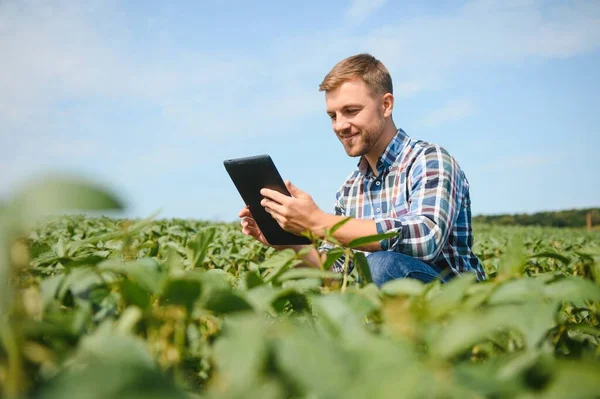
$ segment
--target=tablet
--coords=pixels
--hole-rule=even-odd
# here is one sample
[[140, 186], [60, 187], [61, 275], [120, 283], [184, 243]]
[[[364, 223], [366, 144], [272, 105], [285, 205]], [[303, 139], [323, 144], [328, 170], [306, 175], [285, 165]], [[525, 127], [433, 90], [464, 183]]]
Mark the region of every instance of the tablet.
[[272, 245], [299, 245], [312, 243], [307, 237], [295, 235], [282, 229], [276, 221], [264, 208], [260, 203], [264, 197], [259, 193], [262, 188], [268, 188], [279, 192], [287, 196], [291, 196], [272, 160], [269, 155], [259, 155], [250, 157], [226, 160], [223, 163], [229, 175], [260, 229], [267, 240]]

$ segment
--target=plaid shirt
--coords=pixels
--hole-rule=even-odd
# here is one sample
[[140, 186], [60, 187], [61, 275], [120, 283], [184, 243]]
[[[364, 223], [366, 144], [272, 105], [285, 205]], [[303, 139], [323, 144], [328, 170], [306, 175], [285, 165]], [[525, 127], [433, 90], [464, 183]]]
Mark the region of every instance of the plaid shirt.
[[[454, 274], [475, 272], [479, 280], [486, 279], [479, 259], [472, 252], [473, 241], [470, 205], [469, 184], [463, 172], [452, 156], [440, 146], [411, 138], [400, 128], [375, 165], [379, 176], [374, 176], [365, 158], [361, 157], [356, 170], [349, 176], [336, 195], [335, 214], [354, 218], [375, 220], [378, 234], [396, 232], [396, 236], [379, 242], [383, 250], [396, 251], [409, 255]], [[333, 265], [333, 270], [341, 272], [343, 268], [343, 258]], [[320, 249], [327, 250], [333, 248], [331, 244], [324, 242]]]

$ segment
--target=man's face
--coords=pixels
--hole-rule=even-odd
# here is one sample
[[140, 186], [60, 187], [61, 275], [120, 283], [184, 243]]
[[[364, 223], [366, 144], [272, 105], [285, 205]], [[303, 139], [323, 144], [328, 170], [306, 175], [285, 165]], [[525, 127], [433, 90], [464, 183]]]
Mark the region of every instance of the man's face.
[[349, 156], [354, 157], [361, 156], [369, 153], [384, 131], [385, 122], [382, 105], [382, 96], [375, 94], [361, 78], [354, 78], [343, 83], [335, 90], [326, 92], [326, 106], [327, 112], [331, 119], [333, 129]]

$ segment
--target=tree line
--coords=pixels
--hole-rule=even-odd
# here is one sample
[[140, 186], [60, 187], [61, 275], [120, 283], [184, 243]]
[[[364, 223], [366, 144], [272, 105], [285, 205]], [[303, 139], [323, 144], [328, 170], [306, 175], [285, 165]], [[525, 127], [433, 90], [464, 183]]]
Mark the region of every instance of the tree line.
[[473, 217], [474, 222], [504, 225], [546, 226], [551, 227], [586, 227], [586, 215], [590, 212], [592, 225], [596, 227], [600, 225], [600, 208], [587, 208], [583, 209], [577, 209], [554, 211], [539, 212], [531, 214], [510, 214], [488, 215], [478, 215]]

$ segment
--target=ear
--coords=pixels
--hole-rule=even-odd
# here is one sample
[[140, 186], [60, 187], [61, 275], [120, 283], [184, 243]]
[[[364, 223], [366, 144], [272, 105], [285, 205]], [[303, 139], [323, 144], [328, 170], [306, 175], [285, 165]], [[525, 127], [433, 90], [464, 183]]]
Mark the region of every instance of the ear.
[[394, 98], [392, 94], [390, 93], [386, 93], [382, 98], [382, 106], [383, 116], [387, 118], [387, 117], [391, 117], [393, 109], [394, 103]]

